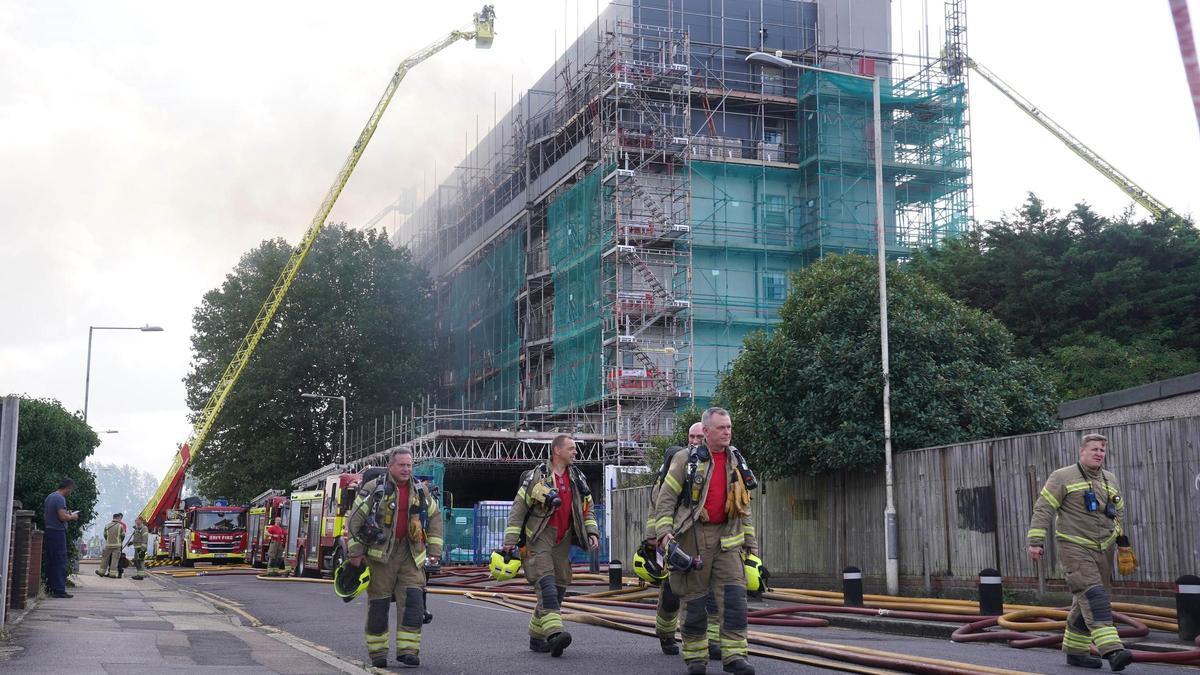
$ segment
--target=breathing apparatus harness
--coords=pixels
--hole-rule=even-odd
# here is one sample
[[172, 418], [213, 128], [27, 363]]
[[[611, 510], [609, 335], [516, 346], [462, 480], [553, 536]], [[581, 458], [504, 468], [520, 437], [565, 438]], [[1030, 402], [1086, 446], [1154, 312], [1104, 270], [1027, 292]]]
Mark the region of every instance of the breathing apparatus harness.
[[[688, 457], [684, 485], [677, 501], [677, 505], [691, 506], [699, 502], [701, 495], [705, 474], [698, 471], [699, 463], [711, 461], [711, 452], [706, 445], [688, 447]], [[741, 452], [735, 447], [731, 445], [728, 449], [734, 464], [736, 471], [740, 476], [747, 490], [755, 490], [758, 486], [758, 482]], [[660, 475], [665, 476], [667, 467], [660, 470]]]
[[[395, 526], [395, 517], [398, 512], [396, 501], [397, 488], [386, 468], [381, 470], [382, 475], [372, 490], [368, 493], [366, 489], [367, 484], [379, 475], [372, 476], [373, 470], [364, 472], [359, 494], [367, 500], [368, 512], [365, 521], [357, 535], [363, 541], [369, 544], [380, 545], [386, 540], [387, 532]], [[420, 484], [414, 484], [419, 496], [419, 504], [411, 505], [411, 497], [407, 512], [409, 516], [418, 515], [422, 533], [427, 530], [429, 519], [429, 503], [425, 490], [420, 489]]]
[[[524, 485], [527, 494], [531, 496], [535, 502], [540, 504], [547, 510], [546, 517], [564, 505], [556, 487], [546, 485], [546, 479], [554, 477], [549, 463], [543, 462], [529, 472]], [[574, 466], [569, 465], [567, 471], [572, 491], [576, 492], [585, 498], [592, 496], [584, 475]], [[532, 509], [527, 509], [522, 523], [517, 545], [521, 549], [526, 545], [526, 526], [532, 513]], [[539, 472], [544, 475], [539, 481], [534, 478]], [[567, 508], [571, 508], [571, 504], [566, 504]]]

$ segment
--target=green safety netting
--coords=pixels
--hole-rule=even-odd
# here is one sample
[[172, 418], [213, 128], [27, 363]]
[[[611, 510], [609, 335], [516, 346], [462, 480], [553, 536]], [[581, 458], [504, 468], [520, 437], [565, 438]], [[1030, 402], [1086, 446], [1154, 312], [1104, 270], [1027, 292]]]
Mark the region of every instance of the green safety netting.
[[[880, 91], [884, 169], [884, 229], [889, 254], [898, 257], [964, 232], [969, 226], [969, 155], [966, 125], [966, 99], [963, 84], [946, 84], [924, 70], [922, 75], [901, 81], [880, 79]], [[802, 224], [802, 236], [807, 243], [806, 259], [813, 260], [828, 252], [875, 250], [876, 220], [874, 166], [875, 143], [872, 81], [846, 75], [808, 71], [801, 76], [798, 89], [801, 189], [808, 205]]]
[[440, 505], [443, 501], [443, 495], [445, 468], [442, 462], [435, 460], [425, 460], [415, 465], [413, 470], [413, 474], [416, 479], [421, 480], [428, 481], [434, 486], [436, 495]]
[[520, 400], [520, 374], [519, 370], [520, 338], [517, 323], [515, 299], [524, 281], [524, 248], [519, 233], [514, 233], [495, 243], [481, 259], [461, 271], [451, 280], [447, 313], [447, 333], [450, 344], [449, 365], [452, 372], [453, 386], [462, 399], [456, 403], [467, 409], [502, 410], [518, 408]]
[[474, 526], [475, 518], [473, 508], [453, 508], [445, 510], [446, 518], [444, 533], [443, 559], [449, 562], [468, 563], [475, 561], [474, 544], [475, 530]]
[[551, 405], [555, 411], [573, 410], [598, 400], [601, 394], [601, 313], [602, 309], [600, 269], [603, 237], [600, 220], [600, 171], [596, 170], [550, 203], [548, 214], [548, 237], [549, 255], [555, 292], [554, 314], [555, 360], [551, 380]]

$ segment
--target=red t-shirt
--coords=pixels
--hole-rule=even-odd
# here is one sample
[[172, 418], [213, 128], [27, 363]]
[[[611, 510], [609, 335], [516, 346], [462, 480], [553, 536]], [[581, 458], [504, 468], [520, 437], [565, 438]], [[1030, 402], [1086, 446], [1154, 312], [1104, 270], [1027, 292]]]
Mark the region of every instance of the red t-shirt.
[[552, 513], [549, 523], [557, 529], [556, 544], [561, 542], [571, 528], [573, 506], [570, 481], [568, 471], [564, 471], [562, 475], [554, 475], [555, 485], [561, 500], [561, 506]]
[[405, 485], [397, 486], [396, 499], [395, 532], [395, 536], [396, 540], [402, 540], [408, 535], [409, 512], [410, 508], [409, 499], [409, 485], [406, 481]]
[[266, 532], [270, 542], [284, 543], [285, 533], [282, 527], [278, 525], [273, 524], [267, 527]]
[[720, 524], [726, 522], [726, 513], [725, 509], [727, 489], [727, 476], [726, 469], [728, 458], [728, 451], [712, 452], [710, 471], [712, 476], [704, 503], [704, 507], [708, 516], [708, 522], [712, 524]]

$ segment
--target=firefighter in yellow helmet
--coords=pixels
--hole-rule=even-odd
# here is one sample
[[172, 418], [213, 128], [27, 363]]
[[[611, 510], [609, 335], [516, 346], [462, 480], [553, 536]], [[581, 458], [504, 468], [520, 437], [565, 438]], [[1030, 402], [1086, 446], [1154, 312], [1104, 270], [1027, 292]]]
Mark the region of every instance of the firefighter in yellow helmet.
[[524, 473], [510, 512], [505, 533], [503, 552], [510, 553], [523, 543], [525, 547], [522, 563], [526, 578], [533, 586], [537, 597], [537, 605], [529, 624], [530, 650], [559, 657], [571, 642], [571, 635], [562, 627], [561, 606], [572, 577], [569, 553], [572, 542], [593, 551], [599, 549], [599, 536], [592, 500], [585, 476], [573, 466], [576, 450], [574, 441], [566, 434], [557, 436], [552, 440], [550, 461]]
[[[659, 639], [662, 652], [667, 655], [679, 655], [679, 648], [674, 635], [678, 628], [678, 619], [680, 604], [679, 596], [672, 591], [669, 579], [664, 579], [659, 585], [659, 592], [656, 605], [655, 631]], [[646, 528], [647, 548], [653, 548], [656, 540], [654, 517], [654, 505], [672, 459], [677, 452], [685, 449], [678, 446], [672, 446], [665, 451], [662, 465], [651, 491], [651, 508], [647, 516]], [[706, 599], [708, 648], [709, 660], [721, 660], [719, 629], [720, 621], [719, 611], [713, 595], [709, 593]], [[704, 443], [703, 425], [697, 421], [688, 428], [688, 450], [697, 448]]]
[[721, 620], [719, 632], [724, 671], [737, 675], [753, 675], [754, 669], [748, 662], [746, 589], [742, 550], [757, 551], [751, 517], [746, 471], [739, 464], [731, 448], [732, 424], [729, 413], [722, 408], [710, 408], [703, 413], [701, 421], [705, 438], [704, 445], [674, 455], [656, 499], [654, 523], [660, 549], [667, 550], [673, 544], [694, 561], [699, 557], [702, 565], [672, 571], [670, 578], [671, 589], [680, 596], [684, 614], [681, 630], [683, 640], [682, 654], [690, 674], [706, 673], [707, 653], [706, 623], [709, 612], [705, 606], [708, 593], [713, 593]]
[[1062, 644], [1069, 665], [1100, 669], [1102, 662], [1089, 654], [1092, 643], [1108, 662], [1112, 671], [1120, 671], [1132, 662], [1132, 653], [1124, 648], [1113, 622], [1111, 602], [1111, 549], [1115, 542], [1118, 547], [1119, 572], [1130, 575], [1137, 568], [1137, 560], [1122, 533], [1121, 519], [1125, 505], [1114, 474], [1102, 468], [1107, 450], [1107, 438], [1096, 433], [1082, 436], [1078, 462], [1059, 469], [1050, 474], [1035, 504], [1027, 539], [1028, 556], [1036, 562], [1044, 555], [1045, 538], [1051, 525], [1055, 525], [1057, 555], [1073, 598]]
[[397, 607], [397, 625], [395, 633], [397, 660], [402, 667], [415, 667], [420, 665], [419, 655], [425, 611], [423, 592], [427, 579], [421, 565], [439, 563], [443, 544], [443, 520], [436, 501], [425, 483], [413, 480], [413, 454], [408, 448], [400, 448], [392, 452], [386, 471], [378, 477], [364, 480], [351, 510], [346, 530], [349, 542], [348, 561], [354, 566], [362, 566], [364, 559], [370, 572], [365, 638], [369, 657], [374, 667], [387, 667], [388, 641], [388, 611], [393, 598]]

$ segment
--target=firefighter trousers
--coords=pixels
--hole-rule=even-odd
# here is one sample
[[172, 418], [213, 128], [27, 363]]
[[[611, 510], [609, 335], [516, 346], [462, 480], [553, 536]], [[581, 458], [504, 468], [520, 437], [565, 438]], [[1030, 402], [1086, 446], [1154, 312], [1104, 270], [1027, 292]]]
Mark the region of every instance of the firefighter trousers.
[[268, 576], [278, 576], [283, 565], [280, 542], [273, 541], [269, 543], [267, 555], [267, 562]]
[[1111, 603], [1111, 563], [1109, 551], [1092, 550], [1070, 542], [1059, 540], [1057, 544], [1057, 553], [1068, 587], [1072, 594], [1072, 602], [1063, 639], [1063, 650], [1069, 654], [1088, 655], [1090, 645], [1094, 643], [1099, 653], [1103, 655], [1122, 649], [1123, 645], [1113, 622]]
[[724, 525], [697, 523], [676, 538], [682, 550], [692, 556], [699, 555], [704, 563], [702, 569], [685, 572], [671, 572], [670, 585], [679, 593], [684, 617], [681, 625], [682, 655], [685, 662], [707, 661], [708, 595], [712, 596], [720, 622], [718, 632], [723, 664], [746, 658], [748, 653], [745, 576], [740, 548], [721, 550], [721, 535]]
[[[678, 627], [678, 617], [681, 604], [679, 596], [672, 591], [669, 578], [661, 581], [656, 609], [656, 633], [660, 639], [673, 639]], [[716, 604], [715, 596], [710, 592], [705, 598], [705, 606], [708, 614], [707, 625], [707, 637], [711, 647], [719, 646], [720, 636], [719, 635], [720, 623], [719, 609]]]
[[527, 545], [523, 565], [526, 578], [534, 588], [537, 599], [536, 607], [529, 624], [529, 633], [532, 638], [544, 639], [564, 630], [561, 614], [561, 605], [572, 579], [572, 570], [569, 557], [571, 541], [569, 533], [556, 544], [557, 530], [552, 526], [547, 526], [537, 539]]
[[99, 570], [100, 574], [106, 576], [117, 576], [122, 548], [118, 545], [106, 545], [102, 552], [101, 562]]
[[133, 564], [135, 568], [135, 572], [132, 578], [137, 579], [144, 578], [144, 566], [147, 549], [144, 547], [134, 547], [134, 555]]
[[425, 585], [425, 576], [410, 554], [408, 546], [396, 546], [389, 561], [383, 562], [366, 559], [371, 576], [367, 591], [368, 611], [365, 629], [365, 639], [370, 659], [387, 656], [388, 650], [388, 611], [394, 598], [396, 605], [397, 621], [395, 637], [397, 655], [419, 654], [425, 609], [423, 593]]

